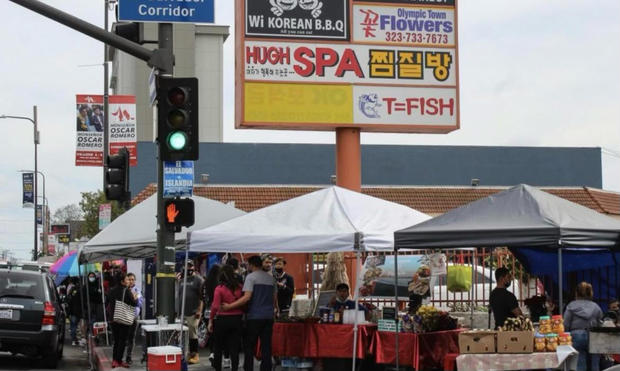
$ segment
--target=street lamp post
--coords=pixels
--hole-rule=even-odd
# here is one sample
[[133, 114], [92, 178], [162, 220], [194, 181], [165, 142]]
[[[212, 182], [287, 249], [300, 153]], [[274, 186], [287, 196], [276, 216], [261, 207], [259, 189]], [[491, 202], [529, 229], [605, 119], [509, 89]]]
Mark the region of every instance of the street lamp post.
[[[0, 115], [0, 119], [18, 119], [27, 120], [33, 123], [34, 129], [34, 172], [38, 173], [37, 153], [37, 149], [39, 142], [39, 133], [37, 127], [37, 108], [36, 104], [33, 108], [33, 118], [21, 116]], [[36, 261], [38, 257], [38, 240], [37, 213], [37, 177], [35, 174], [34, 179], [34, 188], [33, 193], [34, 197], [34, 240], [33, 261]]]

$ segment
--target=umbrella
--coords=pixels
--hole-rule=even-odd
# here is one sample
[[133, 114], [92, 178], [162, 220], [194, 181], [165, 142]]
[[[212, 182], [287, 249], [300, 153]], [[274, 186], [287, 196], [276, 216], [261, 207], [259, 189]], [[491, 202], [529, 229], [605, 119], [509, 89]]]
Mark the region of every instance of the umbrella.
[[100, 270], [100, 264], [88, 264], [78, 270], [77, 255], [77, 250], [73, 250], [56, 261], [50, 268], [50, 273], [55, 276], [55, 281], [57, 284], [63, 280], [67, 277], [75, 276], [79, 276], [79, 272], [89, 271], [93, 271]]

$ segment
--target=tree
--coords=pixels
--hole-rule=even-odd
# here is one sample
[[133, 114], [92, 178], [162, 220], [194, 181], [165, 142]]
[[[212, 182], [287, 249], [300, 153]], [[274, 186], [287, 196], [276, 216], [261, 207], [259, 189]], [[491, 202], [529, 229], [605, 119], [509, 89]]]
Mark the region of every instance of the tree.
[[64, 224], [70, 221], [76, 221], [82, 219], [82, 212], [80, 208], [77, 204], [70, 204], [57, 209], [54, 213], [51, 219], [53, 224]]
[[103, 191], [99, 190], [95, 192], [81, 192], [82, 198], [79, 204], [83, 214], [84, 224], [82, 232], [84, 236], [91, 238], [99, 232], [99, 207], [101, 204], [110, 203], [112, 204], [112, 214], [111, 219], [113, 220], [125, 211], [118, 202], [110, 201], [106, 199]]

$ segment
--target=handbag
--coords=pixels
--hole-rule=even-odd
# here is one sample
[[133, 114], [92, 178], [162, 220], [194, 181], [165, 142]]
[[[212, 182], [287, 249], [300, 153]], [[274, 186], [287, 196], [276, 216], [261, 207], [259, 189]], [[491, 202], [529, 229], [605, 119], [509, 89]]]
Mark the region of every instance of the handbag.
[[[115, 305], [113, 317], [113, 322], [125, 325], [132, 325], [135, 319], [135, 307], [131, 306], [120, 300], [116, 300]], [[126, 288], [123, 291], [123, 301], [126, 293]]]
[[[470, 291], [472, 284], [472, 270], [471, 266], [459, 265], [452, 266], [448, 266], [447, 271], [447, 287], [448, 291], [453, 292], [466, 292]], [[463, 260], [463, 256], [461, 252], [460, 260], [460, 264], [464, 264]]]

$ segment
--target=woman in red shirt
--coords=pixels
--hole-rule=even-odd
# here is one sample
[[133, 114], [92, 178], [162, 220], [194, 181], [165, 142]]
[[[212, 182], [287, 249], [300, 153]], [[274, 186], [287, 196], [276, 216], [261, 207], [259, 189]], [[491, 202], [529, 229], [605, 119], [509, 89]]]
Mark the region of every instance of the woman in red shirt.
[[213, 333], [214, 337], [214, 356], [213, 367], [218, 371], [222, 371], [222, 355], [225, 349], [230, 353], [232, 371], [237, 371], [239, 362], [239, 350], [241, 345], [242, 325], [242, 317], [243, 313], [242, 309], [235, 309], [227, 311], [220, 310], [221, 304], [228, 304], [234, 302], [242, 296], [242, 285], [238, 280], [232, 267], [228, 265], [224, 265], [221, 269], [219, 276], [219, 284], [215, 289], [212, 302], [208, 327], [208, 331]]

